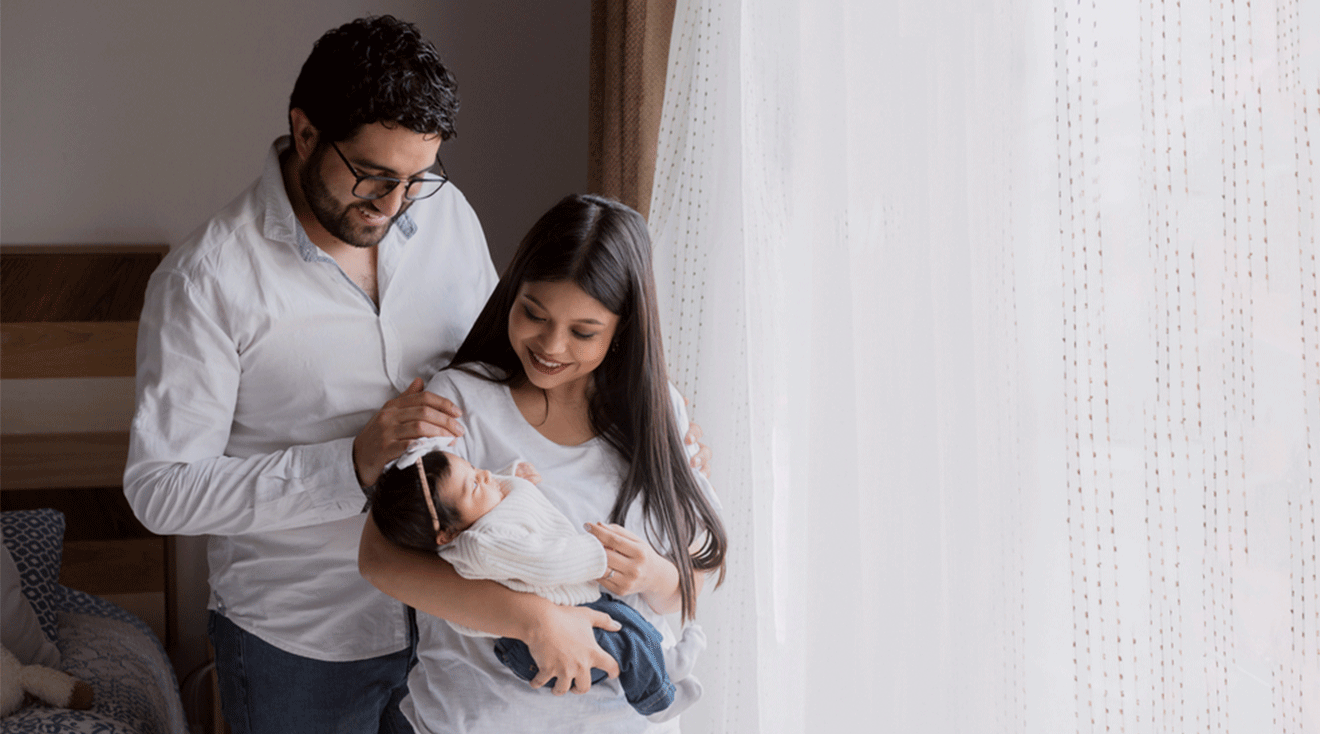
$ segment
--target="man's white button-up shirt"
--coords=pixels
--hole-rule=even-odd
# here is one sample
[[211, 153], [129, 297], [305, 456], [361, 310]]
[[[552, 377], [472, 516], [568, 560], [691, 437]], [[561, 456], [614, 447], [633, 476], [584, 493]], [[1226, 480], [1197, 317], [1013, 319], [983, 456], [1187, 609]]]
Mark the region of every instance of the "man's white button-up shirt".
[[146, 527], [160, 534], [207, 535], [212, 606], [245, 630], [286, 651], [320, 660], [358, 660], [404, 649], [409, 634], [403, 606], [370, 586], [358, 573], [357, 554], [365, 501], [352, 465], [351, 442], [372, 415], [417, 377], [428, 378], [454, 354], [497, 280], [478, 218], [453, 184], [408, 208], [378, 245], [379, 307], [305, 236], [285, 193], [279, 157], [289, 144], [286, 136], [273, 144], [260, 179], [165, 258], [150, 280], [138, 334], [137, 406], [124, 485], [130, 503]]

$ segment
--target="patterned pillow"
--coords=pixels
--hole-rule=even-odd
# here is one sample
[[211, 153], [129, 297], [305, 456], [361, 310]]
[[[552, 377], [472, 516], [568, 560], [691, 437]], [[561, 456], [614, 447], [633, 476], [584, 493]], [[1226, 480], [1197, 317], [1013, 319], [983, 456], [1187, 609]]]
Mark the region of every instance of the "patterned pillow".
[[40, 509], [0, 512], [0, 529], [3, 535], [3, 541], [20, 573], [23, 592], [30, 603], [47, 638], [53, 642], [57, 640], [57, 614], [55, 606], [62, 556], [62, 549], [65, 521], [63, 514], [53, 509]]

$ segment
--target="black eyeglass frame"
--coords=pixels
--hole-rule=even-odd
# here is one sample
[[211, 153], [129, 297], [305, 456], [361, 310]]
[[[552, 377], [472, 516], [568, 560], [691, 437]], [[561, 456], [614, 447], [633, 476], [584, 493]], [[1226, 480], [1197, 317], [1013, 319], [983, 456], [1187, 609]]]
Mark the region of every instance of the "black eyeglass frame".
[[[439, 192], [449, 179], [437, 152], [435, 165], [440, 171], [439, 179], [420, 176], [408, 179], [401, 179], [393, 177], [360, 174], [338, 147], [336, 143], [331, 141], [330, 145], [345, 164], [356, 180], [352, 192], [355, 197], [366, 200], [376, 200], [386, 197], [400, 184], [405, 184], [404, 198], [409, 201], [415, 201], [427, 198]], [[390, 186], [374, 196], [365, 196], [357, 192], [363, 181], [388, 182]], [[433, 190], [421, 196], [410, 196], [408, 190], [414, 183], [427, 183], [436, 181], [440, 184]]]

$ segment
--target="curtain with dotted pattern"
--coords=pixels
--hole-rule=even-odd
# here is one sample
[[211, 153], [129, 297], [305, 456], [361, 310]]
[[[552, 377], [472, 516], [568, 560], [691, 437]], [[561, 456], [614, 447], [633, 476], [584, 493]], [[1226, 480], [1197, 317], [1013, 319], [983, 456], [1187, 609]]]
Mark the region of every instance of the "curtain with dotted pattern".
[[893, 2], [679, 0], [675, 18], [650, 214], [670, 368], [715, 451], [713, 475], [732, 541], [727, 584], [702, 598], [698, 614], [713, 642], [699, 666], [706, 697], [684, 720], [684, 732], [1320, 732], [1320, 580], [1317, 576], [1317, 484], [1320, 480], [1320, 274], [1316, 258], [1315, 158], [1320, 122], [1320, 4], [1304, 0], [900, 0]]

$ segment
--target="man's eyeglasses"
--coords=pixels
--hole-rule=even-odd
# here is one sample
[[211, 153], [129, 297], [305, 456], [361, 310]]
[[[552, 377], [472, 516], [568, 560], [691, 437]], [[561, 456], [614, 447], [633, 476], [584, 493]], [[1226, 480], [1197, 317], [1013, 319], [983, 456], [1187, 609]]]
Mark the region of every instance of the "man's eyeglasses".
[[331, 142], [331, 146], [340, 157], [356, 180], [352, 192], [354, 196], [367, 200], [375, 200], [387, 196], [401, 183], [405, 184], [404, 198], [411, 201], [423, 199], [433, 195], [441, 189], [448, 179], [438, 155], [434, 168], [438, 170], [439, 177], [430, 177], [420, 176], [408, 179], [360, 174], [343, 154], [335, 143]]

